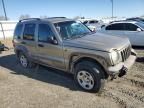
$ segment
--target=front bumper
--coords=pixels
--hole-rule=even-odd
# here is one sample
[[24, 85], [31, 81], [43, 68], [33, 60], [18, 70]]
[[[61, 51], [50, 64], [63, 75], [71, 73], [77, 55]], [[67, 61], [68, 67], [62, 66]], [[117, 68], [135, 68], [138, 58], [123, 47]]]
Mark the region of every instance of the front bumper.
[[122, 62], [114, 66], [110, 66], [108, 69], [108, 71], [109, 75], [113, 77], [117, 76], [121, 77], [127, 73], [127, 72], [133, 65], [134, 64], [137, 57], [135, 56], [137, 55], [135, 51], [133, 50], [132, 49], [131, 54], [128, 59], [124, 62]]

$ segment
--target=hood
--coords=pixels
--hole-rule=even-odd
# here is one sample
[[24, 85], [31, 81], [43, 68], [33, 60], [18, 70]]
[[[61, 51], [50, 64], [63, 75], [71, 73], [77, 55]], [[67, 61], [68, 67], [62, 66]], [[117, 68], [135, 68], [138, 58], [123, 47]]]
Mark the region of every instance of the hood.
[[82, 37], [70, 40], [65, 40], [64, 42], [64, 46], [73, 47], [82, 48], [94, 50], [98, 50], [110, 52], [112, 49], [116, 49], [119, 50], [128, 45], [130, 45], [129, 39], [128, 38], [113, 36], [102, 33], [95, 33], [93, 34], [87, 35]]

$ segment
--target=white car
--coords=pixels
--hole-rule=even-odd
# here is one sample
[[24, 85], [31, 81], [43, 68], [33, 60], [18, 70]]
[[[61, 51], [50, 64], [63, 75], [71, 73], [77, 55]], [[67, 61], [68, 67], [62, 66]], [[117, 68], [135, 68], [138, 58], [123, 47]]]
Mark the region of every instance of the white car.
[[106, 26], [102, 27], [100, 31], [98, 32], [100, 32], [116, 36], [121, 36], [128, 37], [130, 41], [133, 46], [144, 46], [144, 23], [139, 22], [135, 21], [118, 21], [120, 22], [115, 22], [111, 23]]
[[90, 19], [86, 20], [82, 23], [88, 26], [91, 30], [95, 30], [93, 29], [98, 30], [100, 29], [102, 24], [104, 23], [101, 21]]

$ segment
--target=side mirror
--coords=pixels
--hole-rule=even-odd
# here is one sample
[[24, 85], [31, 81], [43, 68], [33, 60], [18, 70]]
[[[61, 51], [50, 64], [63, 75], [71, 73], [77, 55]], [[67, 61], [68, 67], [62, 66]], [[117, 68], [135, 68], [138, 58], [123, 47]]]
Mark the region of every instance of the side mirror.
[[57, 45], [58, 43], [58, 42], [54, 36], [51, 36], [48, 38], [48, 42], [52, 44]]
[[60, 27], [56, 27], [56, 29], [60, 34]]
[[140, 32], [143, 31], [139, 28], [138, 27], [136, 31]]
[[105, 25], [102, 25], [101, 28], [105, 27]]
[[95, 27], [94, 29], [91, 30], [94, 34], [96, 31]]

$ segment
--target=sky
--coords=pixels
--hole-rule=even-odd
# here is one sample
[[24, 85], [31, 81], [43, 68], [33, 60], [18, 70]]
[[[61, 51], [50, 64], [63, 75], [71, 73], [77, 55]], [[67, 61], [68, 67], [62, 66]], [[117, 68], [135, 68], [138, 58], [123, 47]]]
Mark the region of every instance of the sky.
[[[64, 16], [70, 18], [72, 18], [76, 16], [83, 16], [89, 18], [96, 18], [111, 17], [112, 15], [112, 9], [111, 0], [4, 0], [7, 14], [8, 18], [12, 19], [10, 20], [15, 20], [19, 19], [19, 16], [24, 14], [28, 14], [32, 17], [48, 16], [49, 17]], [[123, 17], [128, 17], [139, 16], [144, 15], [144, 0], [113, 0], [114, 2], [114, 16]], [[2, 0], [0, 0], [0, 15], [4, 15], [3, 9], [2, 6]]]

